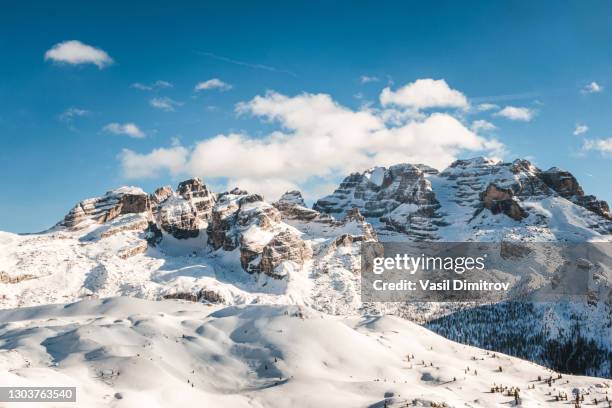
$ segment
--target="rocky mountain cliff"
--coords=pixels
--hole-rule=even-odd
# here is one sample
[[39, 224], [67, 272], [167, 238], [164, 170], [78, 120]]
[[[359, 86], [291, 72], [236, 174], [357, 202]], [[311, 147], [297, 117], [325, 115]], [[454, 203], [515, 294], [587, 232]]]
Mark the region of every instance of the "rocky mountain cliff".
[[[484, 334], [482, 324], [466, 324], [450, 331], [443, 316], [457, 316], [458, 309], [436, 304], [363, 304], [360, 299], [360, 248], [363, 241], [533, 241], [572, 242], [595, 241], [612, 242], [612, 217], [607, 203], [587, 194], [569, 172], [554, 168], [544, 171], [525, 160], [504, 163], [479, 158], [457, 161], [441, 172], [425, 165], [399, 164], [388, 168], [380, 167], [349, 175], [332, 194], [317, 201], [310, 209], [298, 191], [287, 192], [277, 202], [267, 202], [261, 195], [239, 189], [214, 194], [198, 177], [183, 181], [175, 189], [166, 185], [149, 194], [136, 187], [122, 187], [98, 197], [79, 202], [56, 226], [41, 234], [19, 235], [0, 232], [0, 306], [6, 308], [65, 302], [85, 298], [124, 295], [150, 299], [177, 298], [213, 303], [234, 304], [264, 303], [305, 305], [330, 314], [389, 313], [425, 323], [449, 337], [477, 345], [479, 337], [470, 336], [474, 327]], [[571, 343], [573, 330], [556, 330], [572, 325], [567, 321], [582, 322], [581, 337], [596, 344], [589, 350], [610, 361], [591, 373], [609, 376], [612, 365], [610, 298], [600, 298], [592, 304], [531, 308], [529, 313], [519, 313], [523, 328], [544, 339], [555, 337]], [[543, 354], [549, 340], [533, 341], [519, 350], [507, 350], [502, 343], [497, 348], [503, 351], [549, 364], [554, 358]], [[488, 312], [464, 318], [465, 322], [491, 318]]]
[[472, 238], [469, 230], [462, 232], [453, 227], [461, 216], [462, 227], [472, 224], [475, 228], [490, 215], [502, 214], [519, 223], [510, 224], [521, 229], [538, 226], [547, 226], [546, 216], [533, 205], [538, 202], [547, 205], [556, 202], [568, 206], [568, 201], [588, 211], [580, 214], [590, 229], [602, 234], [609, 234], [612, 230], [612, 214], [606, 202], [585, 194], [575, 178], [569, 172], [554, 168], [542, 171], [526, 160], [515, 160], [511, 164], [480, 158], [456, 161], [441, 173], [425, 165], [400, 164], [386, 168], [379, 167], [347, 176], [333, 194], [317, 200], [313, 209], [333, 215], [342, 215], [350, 208], [358, 208], [367, 219], [390, 240], [397, 239], [397, 232], [417, 240], [463, 240]]

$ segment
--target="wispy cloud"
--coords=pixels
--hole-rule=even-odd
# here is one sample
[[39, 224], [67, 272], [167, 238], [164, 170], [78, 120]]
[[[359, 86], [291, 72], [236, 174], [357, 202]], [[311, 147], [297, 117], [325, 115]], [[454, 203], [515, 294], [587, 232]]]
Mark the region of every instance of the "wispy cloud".
[[90, 114], [88, 110], [80, 108], [74, 107], [69, 107], [56, 117], [61, 122], [67, 125], [68, 129], [72, 131], [77, 131], [75, 124], [75, 119], [86, 116]]
[[584, 94], [599, 93], [603, 91], [603, 87], [599, 84], [597, 82], [593, 81], [585, 86], [580, 92]]
[[476, 106], [476, 110], [480, 111], [481, 112], [493, 110], [497, 110], [500, 108], [499, 105], [498, 105], [491, 103], [483, 103]]
[[177, 107], [184, 105], [182, 102], [176, 101], [168, 97], [155, 97], [157, 98], [152, 98], [149, 102], [152, 107], [162, 110], [166, 111], [171, 112], [175, 111]]
[[588, 139], [583, 142], [583, 151], [597, 151], [606, 156], [612, 156], [612, 138], [608, 138], [606, 139]]
[[470, 101], [474, 103], [483, 103], [483, 104], [495, 102], [500, 102], [518, 100], [524, 100], [537, 98], [540, 94], [537, 92], [523, 92], [521, 93], [507, 94], [484, 96], [470, 97]]
[[71, 40], [56, 44], [50, 49], [45, 52], [44, 59], [49, 60], [59, 63], [74, 65], [87, 64], [95, 64], [100, 70], [113, 63], [112, 58], [103, 50], [80, 42], [76, 40]]
[[217, 78], [213, 78], [205, 81], [200, 82], [196, 85], [194, 89], [196, 92], [200, 91], [216, 89], [222, 91], [227, 91], [232, 89], [232, 85], [225, 82]]
[[81, 117], [89, 114], [91, 113], [87, 110], [75, 107], [70, 107], [65, 110], [65, 111], [61, 113], [58, 117], [59, 120], [66, 123], [70, 123], [77, 117]]
[[363, 84], [375, 82], [379, 82], [379, 78], [375, 76], [371, 76], [363, 75], [360, 78], [360, 82]]
[[255, 63], [251, 63], [222, 56], [209, 52], [195, 51], [197, 54], [221, 61], [235, 65], [272, 72], [287, 74], [294, 77], [298, 76], [297, 74], [291, 71], [277, 68], [272, 66], [261, 64]]
[[575, 129], [573, 132], [573, 134], [577, 136], [586, 133], [589, 129], [589, 127], [587, 125], [583, 124], [576, 124]]
[[471, 130], [475, 132], [482, 131], [488, 131], [495, 130], [497, 127], [492, 123], [485, 120], [477, 120], [473, 122], [472, 121]]
[[156, 81], [150, 84], [145, 84], [138, 82], [134, 83], [130, 85], [130, 88], [146, 91], [150, 91], [162, 89], [173, 88], [173, 84], [167, 81], [159, 80]]
[[507, 106], [495, 114], [497, 116], [504, 117], [504, 118], [516, 121], [521, 121], [528, 122], [532, 120], [535, 115], [535, 111], [531, 109], [524, 107]]
[[105, 132], [117, 135], [126, 135], [133, 138], [144, 138], [145, 134], [138, 126], [133, 123], [122, 123], [124, 124], [116, 123], [110, 123], [105, 126], [101, 129]]

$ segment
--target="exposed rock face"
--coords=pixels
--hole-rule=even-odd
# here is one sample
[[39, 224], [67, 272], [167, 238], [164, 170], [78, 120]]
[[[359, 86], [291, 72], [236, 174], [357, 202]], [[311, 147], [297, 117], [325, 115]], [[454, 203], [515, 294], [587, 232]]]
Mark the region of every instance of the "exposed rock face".
[[[300, 268], [308, 257], [309, 249], [300, 236], [298, 231], [281, 222], [281, 213], [277, 208], [263, 201], [263, 197], [256, 194], [251, 194], [238, 190], [232, 190], [231, 192], [219, 194], [217, 203], [213, 209], [208, 229], [209, 244], [215, 249], [221, 249], [229, 251], [239, 248], [241, 265], [244, 270], [249, 273], [265, 273], [276, 278], [282, 278], [281, 265], [285, 261], [293, 263]], [[292, 206], [295, 204], [286, 204]]]
[[570, 198], [574, 196], [583, 196], [584, 192], [574, 176], [568, 172], [555, 167], [541, 173], [542, 180], [549, 186], [564, 198]]
[[307, 208], [300, 192], [298, 191], [291, 191], [284, 194], [278, 201], [272, 204], [281, 212], [283, 220], [295, 220], [307, 222], [312, 221], [327, 223], [331, 223], [334, 222], [333, 218], [327, 214], [308, 208]]
[[542, 180], [551, 188], [561, 196], [591, 211], [608, 219], [612, 220], [612, 216], [607, 202], [598, 199], [592, 195], [586, 195], [576, 179], [570, 172], [554, 167], [546, 171], [541, 173]]
[[200, 229], [206, 228], [208, 220], [211, 218], [212, 210], [216, 200], [215, 194], [209, 191], [205, 184], [199, 178], [193, 178], [179, 183], [176, 194], [170, 186], [159, 187], [154, 193], [148, 195], [138, 188], [132, 187], [124, 187], [108, 192], [103, 196], [82, 201], [73, 208], [59, 225], [73, 229], [84, 227], [93, 223], [104, 224], [124, 214], [142, 213], [146, 215], [147, 220], [154, 220], [158, 229], [170, 234], [179, 239], [198, 237]]
[[159, 187], [150, 197], [153, 214], [159, 227], [164, 231], [179, 239], [193, 238], [198, 236], [201, 229], [205, 229], [211, 216], [216, 197], [199, 178], [192, 178], [179, 183], [176, 194], [170, 186]]
[[494, 214], [503, 213], [515, 220], [520, 221], [528, 215], [513, 198], [513, 193], [511, 189], [505, 189], [497, 187], [495, 184], [490, 184], [485, 191], [481, 194], [481, 198], [484, 207], [490, 210]]
[[273, 204], [281, 213], [282, 220], [309, 236], [314, 230], [319, 234], [330, 237], [345, 235], [353, 237], [357, 240], [376, 240], [377, 236], [373, 228], [360, 213], [357, 207], [352, 208], [348, 210], [346, 216], [341, 220], [337, 220], [328, 214], [317, 211], [303, 206], [303, 200], [299, 192], [293, 191], [282, 196], [281, 199]]
[[35, 279], [37, 277], [36, 276], [28, 274], [22, 274], [15, 276], [10, 275], [6, 272], [2, 271], [0, 271], [0, 283], [5, 284], [15, 284], [21, 282], [25, 280]]
[[155, 192], [150, 195], [150, 199], [153, 209], [156, 209], [158, 205], [165, 201], [168, 198], [174, 194], [172, 187], [167, 185], [156, 189]]
[[471, 207], [473, 216], [480, 214], [483, 208], [489, 209], [493, 214], [504, 214], [518, 221], [522, 220], [529, 215], [521, 206], [522, 199], [544, 199], [553, 193], [540, 178], [540, 170], [527, 160], [516, 160], [510, 163], [499, 162], [481, 157], [477, 157], [472, 159], [455, 161], [439, 175], [445, 186], [454, 192], [450, 201], [457, 204], [457, 210], [468, 211]]
[[306, 207], [306, 204], [304, 200], [300, 191], [295, 190], [284, 193], [281, 198], [275, 203], [280, 206], [285, 205], [296, 205]]
[[[231, 251], [237, 248], [239, 243], [239, 232], [236, 228], [238, 217], [238, 213], [241, 207], [240, 200], [249, 194], [235, 189], [229, 192], [219, 194], [217, 203], [213, 208], [207, 230], [208, 234], [208, 242], [214, 249], [218, 249], [222, 248], [227, 251]], [[252, 198], [246, 200], [252, 200]]]
[[148, 226], [145, 232], [145, 238], [148, 244], [154, 247], [158, 245], [162, 241], [163, 237], [162, 231], [157, 225], [157, 224], [153, 222], [149, 222]]
[[150, 210], [150, 204], [148, 195], [144, 194], [123, 194], [120, 199], [121, 214], [138, 213], [142, 213]]
[[450, 180], [457, 180], [459, 190], [457, 195], [459, 200], [469, 197], [473, 199], [473, 192], [481, 193], [489, 184], [495, 184], [500, 188], [510, 190], [513, 197], [535, 197], [549, 196], [551, 192], [547, 185], [540, 178], [540, 170], [527, 160], [516, 160], [511, 163], [497, 162], [493, 160], [480, 157], [467, 160], [458, 160], [454, 162], [440, 175]]
[[339, 223], [343, 226], [345, 226], [348, 224], [353, 223], [357, 225], [360, 232], [359, 234], [350, 234], [352, 240], [357, 241], [373, 241], [377, 240], [376, 233], [372, 225], [367, 222], [365, 217], [361, 214], [358, 208], [353, 208], [347, 212], [346, 218]]
[[165, 200], [159, 209], [156, 219], [159, 226], [162, 230], [178, 239], [184, 239], [198, 237], [200, 229], [200, 220], [198, 216], [198, 212], [196, 206], [190, 201], [178, 196], [172, 196]]
[[138, 213], [149, 211], [150, 207], [148, 196], [141, 189], [133, 187], [121, 187], [121, 188], [107, 192], [104, 196], [81, 201], [70, 211], [59, 225], [73, 229], [80, 228], [82, 223], [86, 221], [97, 223], [104, 223], [112, 220], [118, 216], [123, 214]]
[[205, 289], [204, 288], [195, 293], [181, 292], [163, 295], [163, 299], [177, 299], [186, 300], [194, 302], [200, 302], [217, 303], [222, 304], [226, 302], [225, 298], [219, 293], [213, 290]]
[[187, 200], [191, 201], [195, 206], [198, 212], [198, 216], [202, 219], [209, 220], [211, 216], [212, 211], [216, 198], [214, 194], [208, 190], [207, 186], [198, 178], [193, 178], [179, 183], [177, 190], [177, 194]]
[[259, 264], [259, 270], [269, 276], [276, 278], [283, 278], [286, 272], [283, 268], [283, 263], [288, 262], [292, 262], [301, 268], [304, 262], [312, 257], [312, 250], [297, 234], [289, 230], [285, 230], [276, 235], [263, 249], [261, 256], [261, 261]]
[[424, 165], [399, 164], [389, 168], [377, 167], [362, 173], [354, 173], [344, 179], [339, 188], [331, 195], [318, 200], [313, 207], [316, 210], [334, 215], [344, 215], [352, 208], [358, 208], [361, 214], [370, 220], [378, 220], [385, 224], [386, 228], [412, 235], [418, 239], [433, 239], [436, 228], [436, 222], [440, 222], [440, 216], [437, 212], [439, 204], [431, 187], [431, 183], [427, 180], [426, 175], [438, 174], [436, 170]]
[[132, 221], [128, 222], [121, 223], [120, 225], [110, 227], [106, 230], [101, 232], [100, 235], [101, 238], [106, 238], [125, 231], [143, 231], [147, 229], [150, 223], [145, 217], [137, 218]]
[[146, 252], [146, 251], [148, 247], [146, 243], [146, 242], [124, 249], [120, 250], [117, 255], [118, 257], [123, 259], [127, 259], [136, 255]]

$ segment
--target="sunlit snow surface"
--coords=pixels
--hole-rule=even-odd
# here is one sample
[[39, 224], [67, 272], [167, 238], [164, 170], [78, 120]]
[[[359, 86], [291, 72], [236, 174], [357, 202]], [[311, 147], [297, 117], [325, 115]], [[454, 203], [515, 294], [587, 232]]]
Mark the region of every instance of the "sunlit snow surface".
[[384, 407], [416, 406], [430, 407], [432, 403], [445, 403], [450, 407], [513, 407], [514, 397], [491, 391], [492, 386], [519, 387], [522, 405], [528, 407], [550, 406], [550, 392], [572, 394], [576, 389], [590, 398], [604, 399], [610, 385], [608, 380], [565, 375], [550, 387], [543, 381], [556, 374], [533, 363], [451, 342], [417, 325], [396, 317], [334, 317], [305, 307], [259, 305], [222, 307], [172, 300], [157, 302], [122, 297], [91, 301], [0, 311], [0, 381], [1, 385], [28, 386], [40, 385], [77, 386], [77, 407], [163, 407], [192, 405], [216, 407]]

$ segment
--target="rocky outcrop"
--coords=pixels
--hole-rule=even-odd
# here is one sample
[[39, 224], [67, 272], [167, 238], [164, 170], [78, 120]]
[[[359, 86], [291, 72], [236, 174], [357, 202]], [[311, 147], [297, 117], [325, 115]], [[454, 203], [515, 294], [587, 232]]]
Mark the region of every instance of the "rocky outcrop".
[[296, 190], [285, 192], [275, 204], [279, 206], [287, 205], [291, 205], [291, 206], [295, 205], [303, 207], [306, 207], [306, 204], [302, 196], [301, 192]]
[[237, 202], [226, 195], [219, 195], [219, 199], [211, 214], [211, 219], [208, 225], [207, 231], [208, 235], [208, 242], [214, 250], [222, 249], [229, 251], [233, 250], [238, 246], [238, 242], [235, 236], [232, 232], [235, 222], [236, 214], [239, 208]]
[[84, 222], [95, 223], [101, 224], [112, 220], [120, 215], [126, 214], [146, 212], [150, 210], [150, 204], [148, 195], [138, 188], [134, 187], [123, 187], [110, 191], [101, 197], [84, 200], [71, 209], [59, 226], [75, 229], [85, 226]]
[[100, 238], [107, 238], [109, 237], [125, 231], [143, 231], [147, 229], [150, 222], [144, 217], [140, 217], [132, 220], [128, 220], [117, 225], [111, 226], [105, 230], [100, 233]]
[[399, 164], [388, 168], [380, 167], [373, 168], [363, 173], [354, 173], [343, 180], [338, 189], [332, 194], [317, 201], [313, 209], [337, 216], [344, 216], [351, 208], [358, 208], [361, 214], [368, 219], [380, 220], [387, 229], [401, 232], [423, 239], [433, 239], [437, 228], [436, 222], [443, 222], [437, 211], [440, 207], [427, 176], [437, 174], [436, 170], [424, 165]]
[[377, 167], [362, 173], [354, 173], [343, 180], [338, 189], [331, 195], [318, 200], [312, 208], [322, 212], [345, 215], [348, 210], [355, 207], [367, 218], [379, 218], [390, 212], [402, 203], [409, 203], [419, 205], [437, 205], [430, 183], [424, 178], [425, 173], [419, 168], [423, 165], [416, 166], [409, 164], [399, 164], [389, 168]]
[[481, 200], [483, 204], [483, 207], [489, 209], [494, 214], [498, 214], [502, 213], [515, 220], [519, 221], [527, 216], [526, 212], [522, 209], [517, 201], [513, 197], [513, 190], [501, 188], [494, 184], [490, 184], [485, 191], [481, 193]]
[[284, 277], [287, 272], [284, 267], [286, 262], [290, 262], [301, 268], [304, 264], [304, 262], [312, 257], [312, 250], [296, 233], [289, 230], [284, 230], [275, 236], [263, 249], [261, 256], [261, 260], [258, 266], [258, 270], [271, 277], [279, 279]]
[[569, 172], [568, 172], [555, 167], [541, 173], [541, 177], [544, 182], [560, 195], [565, 198], [570, 198], [576, 196], [583, 196], [584, 192], [574, 176]]
[[136, 194], [128, 193], [122, 195], [119, 201], [120, 211], [121, 214], [142, 213], [150, 210], [150, 204], [148, 195], [143, 193], [141, 194]]
[[[281, 222], [281, 212], [274, 206], [264, 202], [262, 196], [239, 190], [233, 190], [229, 192], [220, 194], [211, 215], [211, 219], [207, 230], [209, 243], [215, 251], [221, 249], [228, 251], [239, 249], [241, 266], [247, 273], [263, 273], [276, 278], [283, 278], [282, 266], [283, 262], [292, 262], [294, 266], [301, 267], [309, 255], [309, 248], [301, 238], [298, 231]], [[295, 204], [284, 203], [290, 207]]]
[[511, 191], [514, 197], [542, 197], [552, 195], [550, 190], [540, 177], [541, 171], [528, 160], [516, 160], [510, 163], [501, 162], [481, 157], [477, 157], [472, 159], [455, 161], [445, 170], [440, 174], [443, 177], [457, 182], [458, 190], [457, 198], [458, 202], [466, 203], [464, 199], [478, 199], [478, 195], [474, 196], [474, 192], [482, 192], [488, 185], [493, 183], [500, 187]]
[[122, 259], [127, 259], [137, 255], [140, 254], [145, 253], [148, 248], [147, 244], [148, 243], [144, 242], [118, 251], [117, 256]]
[[163, 202], [167, 199], [174, 194], [171, 186], [167, 185], [162, 187], [157, 188], [154, 193], [149, 196], [150, 198], [151, 205], [154, 210]]
[[177, 190], [177, 194], [186, 200], [191, 201], [195, 206], [198, 212], [199, 217], [204, 220], [209, 220], [211, 216], [212, 210], [216, 200], [215, 196], [200, 179], [196, 177], [179, 183]]
[[161, 230], [157, 225], [157, 224], [153, 222], [149, 222], [149, 223], [145, 232], [145, 238], [148, 244], [154, 247], [158, 245], [163, 239], [163, 234]]
[[192, 178], [179, 183], [175, 193], [170, 186], [159, 187], [150, 197], [151, 205], [153, 214], [160, 229], [179, 239], [184, 239], [197, 237], [202, 229], [206, 229], [212, 214], [212, 209], [216, 201], [216, 197], [199, 178]]
[[606, 201], [598, 200], [594, 195], [585, 195], [584, 191], [574, 176], [570, 172], [554, 167], [541, 173], [542, 180], [552, 189], [561, 196], [607, 219], [612, 220], [612, 215]]
[[284, 194], [279, 201], [272, 204], [280, 211], [282, 220], [308, 236], [312, 235], [315, 231], [319, 235], [332, 238], [344, 235], [355, 237], [356, 240], [376, 240], [377, 238], [375, 230], [372, 226], [360, 212], [357, 207], [349, 209], [343, 219], [337, 220], [328, 214], [302, 206], [303, 200], [300, 193], [296, 191], [292, 191]]
[[27, 280], [34, 279], [38, 278], [36, 276], [29, 274], [21, 274], [14, 276], [13, 276], [6, 272], [2, 271], [0, 271], [0, 283], [5, 284], [14, 284]]
[[183, 239], [194, 238], [198, 236], [200, 231], [200, 220], [196, 206], [190, 201], [178, 196], [172, 196], [165, 200], [160, 207], [156, 216], [157, 223], [162, 230], [178, 239]]
[[225, 297], [216, 291], [204, 288], [194, 293], [186, 292], [179, 292], [175, 293], [167, 294], [162, 297], [165, 299], [177, 299], [190, 301], [195, 302], [204, 302], [209, 303], [222, 304], [226, 303]]
[[307, 222], [334, 223], [334, 221], [332, 217], [327, 214], [308, 208], [307, 208], [300, 192], [298, 191], [291, 191], [284, 194], [277, 202], [273, 203], [274, 207], [278, 209], [281, 213], [283, 220], [293, 220]]

